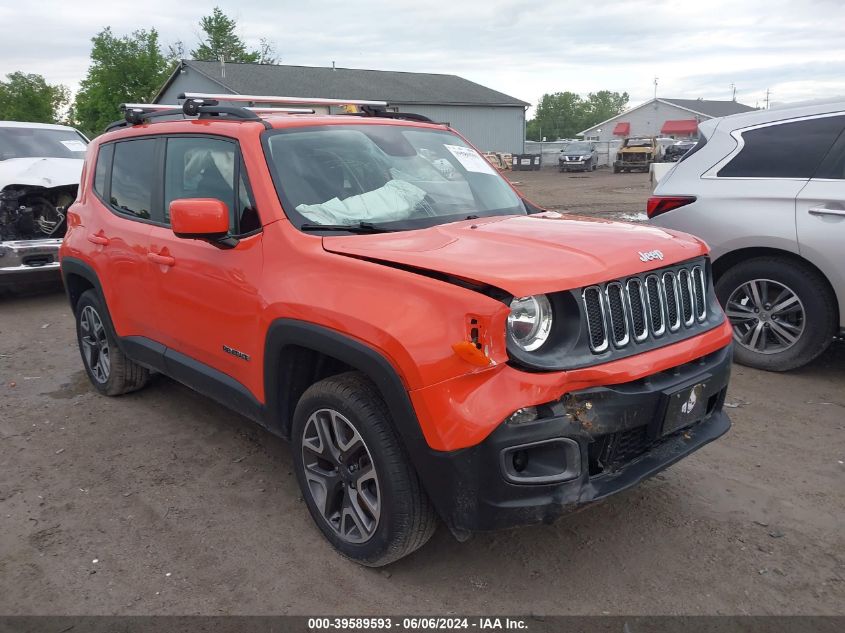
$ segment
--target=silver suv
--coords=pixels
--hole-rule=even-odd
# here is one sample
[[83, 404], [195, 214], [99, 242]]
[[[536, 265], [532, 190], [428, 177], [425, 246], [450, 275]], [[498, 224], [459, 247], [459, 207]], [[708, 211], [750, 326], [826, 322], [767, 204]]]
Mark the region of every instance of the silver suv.
[[648, 203], [648, 215], [656, 225], [692, 233], [703, 238], [711, 246], [716, 292], [734, 328], [737, 362], [779, 372], [803, 366], [823, 352], [836, 335], [845, 332], [845, 126], [845, 101], [807, 104], [754, 112], [701, 122], [699, 143], [660, 181]]

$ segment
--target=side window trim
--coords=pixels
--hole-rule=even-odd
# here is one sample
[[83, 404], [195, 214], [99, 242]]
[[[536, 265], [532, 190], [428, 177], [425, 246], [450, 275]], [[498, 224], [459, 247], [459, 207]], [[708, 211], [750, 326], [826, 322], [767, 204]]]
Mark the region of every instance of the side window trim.
[[[97, 159], [94, 166], [92, 177], [92, 185], [91, 189], [95, 196], [106, 206], [111, 207], [109, 202], [110, 196], [111, 180], [112, 168], [114, 156], [114, 142], [101, 144], [97, 150]], [[107, 161], [107, 165], [104, 164], [105, 171], [103, 183], [103, 192], [97, 191], [96, 182], [97, 170], [103, 157], [103, 151], [109, 148]]]
[[732, 176], [717, 176], [718, 172], [738, 156], [745, 146], [744, 133], [760, 129], [811, 120], [834, 117], [845, 117], [845, 113], [838, 111], [827, 113], [810, 115], [766, 122], [732, 130], [729, 135], [736, 141], [736, 146], [725, 156], [702, 174], [700, 178], [707, 179], [730, 180], [786, 180], [805, 181], [809, 178], [760, 176], [754, 177]]
[[[810, 179], [825, 181], [838, 181], [845, 180], [845, 128], [839, 135], [830, 148], [813, 175]], [[822, 175], [825, 174], [830, 174], [831, 170], [838, 165], [840, 169], [840, 174], [838, 177], [833, 175]]]
[[262, 232], [263, 228], [254, 195], [243, 155], [238, 143], [236, 157], [236, 183], [237, 189], [235, 201], [240, 202], [240, 197], [241, 181], [244, 184], [247, 197], [252, 204], [259, 221], [259, 226], [255, 229], [242, 234], [240, 225], [241, 217], [240, 213], [236, 213], [237, 231], [233, 236], [241, 238], [248, 237]]

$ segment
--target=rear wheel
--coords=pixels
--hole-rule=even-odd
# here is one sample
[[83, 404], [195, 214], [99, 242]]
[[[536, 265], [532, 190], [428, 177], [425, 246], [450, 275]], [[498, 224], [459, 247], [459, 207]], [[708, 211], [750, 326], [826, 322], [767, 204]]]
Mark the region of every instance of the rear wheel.
[[760, 257], [737, 264], [722, 275], [716, 285], [716, 293], [733, 327], [736, 344], [735, 359], [742, 364], [770, 371], [786, 371], [805, 365], [822, 353], [832, 341], [836, 331], [836, 302], [828, 285], [816, 271], [800, 262], [776, 257]]
[[436, 528], [436, 514], [392, 426], [388, 410], [375, 386], [360, 373], [352, 372], [328, 378], [313, 385], [303, 395], [295, 410], [292, 434], [296, 474], [310, 513], [325, 537], [341, 554], [363, 565], [375, 567], [386, 565], [413, 552], [428, 541]]
[[102, 302], [96, 291], [88, 290], [81, 295], [76, 307], [77, 337], [84, 366], [92, 385], [102, 394], [112, 396], [119, 395], [140, 389], [148, 382], [150, 374], [148, 370], [127, 358], [118, 347], [115, 334], [111, 331]]

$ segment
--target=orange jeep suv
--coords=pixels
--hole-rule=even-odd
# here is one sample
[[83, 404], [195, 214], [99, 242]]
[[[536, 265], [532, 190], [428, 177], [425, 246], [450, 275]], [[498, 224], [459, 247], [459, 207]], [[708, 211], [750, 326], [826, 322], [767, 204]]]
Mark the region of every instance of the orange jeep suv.
[[[97, 391], [113, 396], [140, 389], [158, 371], [241, 413], [291, 442], [296, 472], [305, 502], [320, 530], [340, 553], [364, 565], [382, 566], [410, 553], [428, 541], [440, 518], [459, 540], [479, 531], [553, 520], [567, 511], [631, 487], [722, 435], [731, 424], [722, 408], [730, 372], [732, 330], [715, 298], [705, 243], [681, 232], [544, 211], [522, 197], [459, 133], [416, 115], [390, 112], [383, 103], [188, 94], [182, 107], [126, 105], [125, 116], [89, 145], [77, 200], [71, 207], [60, 259], [63, 278], [77, 322], [78, 343], [86, 372]], [[294, 108], [237, 106], [239, 102], [357, 106], [355, 112], [322, 116]]]

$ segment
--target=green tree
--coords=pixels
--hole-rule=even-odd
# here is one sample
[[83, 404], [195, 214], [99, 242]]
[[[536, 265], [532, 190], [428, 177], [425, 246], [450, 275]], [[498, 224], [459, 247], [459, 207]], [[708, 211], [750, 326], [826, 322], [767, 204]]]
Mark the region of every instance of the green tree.
[[130, 102], [149, 102], [155, 95], [169, 74], [172, 64], [162, 52], [157, 31], [138, 30], [127, 36], [117, 37], [107, 27], [92, 39], [91, 63], [86, 77], [82, 81], [74, 103], [73, 114], [75, 122], [86, 132], [95, 135], [101, 132], [106, 125], [120, 117], [119, 104]]
[[0, 81], [0, 120], [52, 123], [58, 122], [61, 118], [61, 111], [67, 104], [69, 100], [68, 89], [61, 84], [51, 85], [47, 83], [43, 76], [36, 74], [26, 74], [22, 72], [16, 72], [6, 75], [6, 81]]
[[534, 118], [526, 124], [526, 138], [530, 140], [556, 140], [560, 138], [573, 138], [581, 131], [622, 112], [627, 105], [629, 97], [626, 92], [620, 93], [604, 90], [594, 93], [589, 93], [586, 99], [572, 92], [545, 93], [538, 103]]
[[204, 36], [195, 50], [191, 51], [191, 55], [194, 59], [208, 61], [222, 60], [227, 62], [268, 63], [273, 63], [273, 61], [262, 61], [262, 57], [272, 58], [272, 51], [268, 51], [266, 55], [261, 54], [265, 51], [247, 51], [246, 44], [236, 33], [237, 21], [225, 15], [219, 7], [214, 7], [212, 14], [202, 18], [199, 23]]
[[560, 138], [570, 138], [583, 128], [579, 126], [583, 118], [583, 112], [584, 102], [579, 95], [571, 92], [560, 92], [549, 94], [544, 94], [538, 103], [534, 118], [527, 126], [528, 138], [532, 140], [541, 140], [545, 137], [549, 141]]
[[585, 103], [584, 122], [582, 129], [588, 128], [613, 117], [619, 114], [625, 110], [629, 100], [629, 96], [627, 92], [620, 93], [603, 90], [598, 92], [589, 94]]

